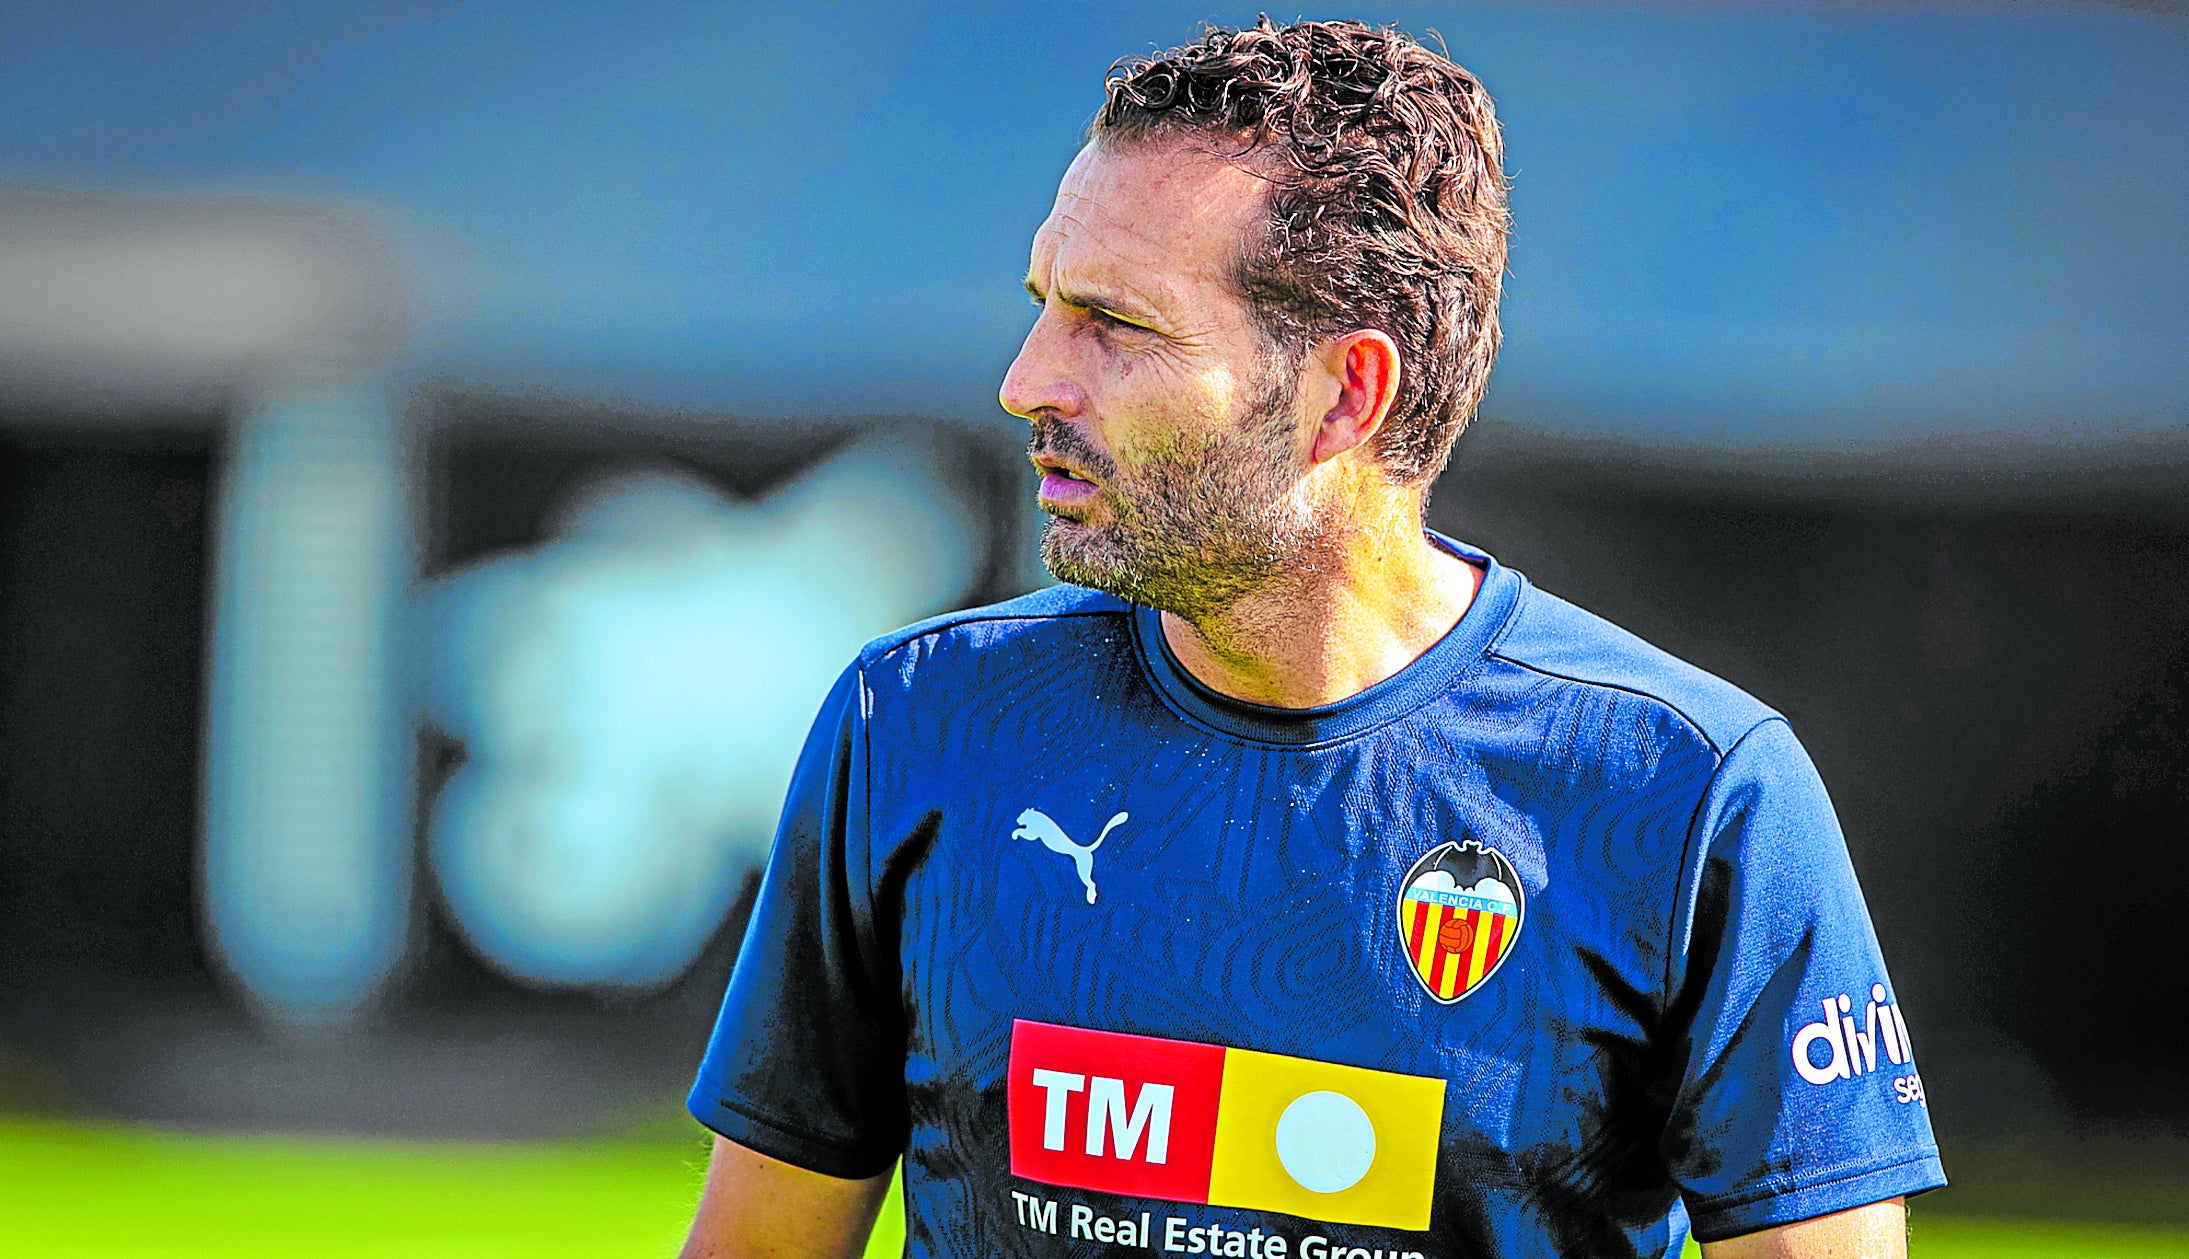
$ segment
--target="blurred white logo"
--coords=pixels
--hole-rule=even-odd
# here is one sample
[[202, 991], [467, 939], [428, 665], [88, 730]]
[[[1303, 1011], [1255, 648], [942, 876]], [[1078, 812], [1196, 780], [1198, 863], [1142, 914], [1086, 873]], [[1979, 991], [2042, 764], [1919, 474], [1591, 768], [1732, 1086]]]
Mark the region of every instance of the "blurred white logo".
[[479, 955], [519, 978], [546, 985], [648, 986], [668, 981], [688, 965], [725, 915], [743, 873], [763, 859], [806, 728], [831, 682], [870, 637], [949, 606], [965, 594], [978, 565], [977, 525], [930, 450], [896, 440], [852, 446], [756, 502], [741, 502], [688, 474], [631, 472], [596, 483], [563, 513], [552, 539], [534, 551], [500, 555], [442, 577], [424, 593], [430, 715], [464, 746], [465, 760], [433, 803], [429, 853], [450, 913]]

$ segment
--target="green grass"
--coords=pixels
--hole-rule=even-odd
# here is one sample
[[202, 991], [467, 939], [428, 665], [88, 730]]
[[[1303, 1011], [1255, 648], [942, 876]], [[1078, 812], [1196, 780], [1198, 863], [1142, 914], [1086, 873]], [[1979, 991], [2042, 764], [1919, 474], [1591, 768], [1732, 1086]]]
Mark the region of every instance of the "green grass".
[[[506, 1144], [184, 1135], [70, 1122], [0, 1118], [0, 1251], [52, 1259], [247, 1259], [257, 1256], [398, 1259], [673, 1256], [704, 1179], [705, 1134], [551, 1143]], [[1931, 1211], [1917, 1200], [1912, 1254], [1919, 1259], [2148, 1259], [2189, 1255], [2189, 1228], [1971, 1216]], [[893, 1192], [868, 1255], [895, 1255], [902, 1245], [902, 1206]]]
[[537, 1255], [673, 1255], [703, 1175], [704, 1144], [675, 1147], [661, 1142], [496, 1145], [173, 1135], [113, 1128], [13, 1121], [0, 1125], [0, 1195], [14, 1200], [0, 1211], [9, 1252], [61, 1259], [98, 1256], [171, 1257], [285, 1255], [419, 1259]]
[[[52, 1259], [177, 1259], [315, 1256], [330, 1259], [480, 1259], [551, 1257], [673, 1256], [681, 1241], [703, 1181], [709, 1139], [695, 1128], [690, 1137], [512, 1144], [188, 1135], [76, 1123], [0, 1118], [0, 1252]], [[893, 1191], [874, 1239], [874, 1252], [896, 1254], [903, 1238], [901, 1199]]]

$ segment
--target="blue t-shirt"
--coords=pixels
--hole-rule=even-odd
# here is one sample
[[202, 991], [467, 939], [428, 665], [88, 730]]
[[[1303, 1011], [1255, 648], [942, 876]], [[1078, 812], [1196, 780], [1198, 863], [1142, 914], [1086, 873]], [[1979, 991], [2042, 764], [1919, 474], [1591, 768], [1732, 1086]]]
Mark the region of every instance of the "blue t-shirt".
[[1234, 1254], [1256, 1259], [1675, 1254], [1688, 1229], [1711, 1241], [1944, 1184], [1908, 1034], [1825, 790], [1785, 720], [1743, 692], [1556, 598], [1477, 551], [1438, 539], [1485, 570], [1475, 602], [1447, 635], [1397, 675], [1335, 705], [1293, 711], [1235, 702], [1200, 685], [1168, 651], [1153, 610], [1068, 586], [917, 625], [869, 645], [833, 688], [803, 752], [743, 949], [689, 1104], [702, 1123], [743, 1146], [835, 1177], [871, 1177], [903, 1155], [911, 1255]]

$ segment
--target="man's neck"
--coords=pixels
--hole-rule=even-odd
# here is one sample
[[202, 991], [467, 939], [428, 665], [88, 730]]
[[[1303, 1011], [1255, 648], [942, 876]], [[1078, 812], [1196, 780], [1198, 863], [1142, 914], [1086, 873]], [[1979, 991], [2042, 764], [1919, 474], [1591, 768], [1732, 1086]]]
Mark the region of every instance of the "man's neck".
[[1165, 640], [1186, 670], [1211, 689], [1237, 699], [1278, 707], [1305, 708], [1338, 702], [1396, 674], [1452, 630], [1471, 603], [1482, 576], [1478, 569], [1435, 544], [1411, 525], [1351, 532], [1304, 570], [1251, 594], [1218, 614], [1193, 623], [1168, 611], [1161, 616]]

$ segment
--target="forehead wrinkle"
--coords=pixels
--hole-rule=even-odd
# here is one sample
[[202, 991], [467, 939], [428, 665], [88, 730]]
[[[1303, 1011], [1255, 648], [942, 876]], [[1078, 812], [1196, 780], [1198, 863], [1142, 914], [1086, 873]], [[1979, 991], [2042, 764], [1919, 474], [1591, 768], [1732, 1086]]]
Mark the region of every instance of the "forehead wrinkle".
[[1268, 179], [1262, 172], [1188, 146], [1159, 145], [1118, 148], [1090, 144], [1076, 157], [1059, 188], [1050, 214], [1035, 234], [1027, 280], [1039, 298], [1049, 289], [1068, 302], [1134, 317], [1133, 309], [1115, 304], [1119, 297], [1143, 304], [1157, 317], [1145, 321], [1173, 336], [1206, 337], [1252, 321], [1236, 284], [1241, 235], [1257, 228], [1265, 211]]
[[[1034, 262], [1028, 278], [1029, 288], [1044, 287], [1069, 304], [1114, 311], [1121, 314], [1147, 313], [1172, 321], [1189, 318], [1196, 309], [1188, 288], [1198, 284], [1212, 293], [1231, 295], [1234, 255], [1227, 249], [1208, 257], [1183, 248], [1168, 248], [1162, 237], [1106, 215], [1101, 224], [1110, 231], [1091, 230], [1086, 219], [1060, 209], [1037, 235]], [[1049, 285], [1038, 286], [1033, 272], [1042, 270], [1046, 258]]]
[[[1179, 308], [1178, 288], [1164, 272], [1115, 247], [1098, 233], [1053, 231], [1046, 225], [1037, 241], [1033, 271], [1041, 271], [1043, 253], [1047, 254], [1049, 281], [1044, 286], [1030, 273], [1027, 281], [1030, 291], [1039, 289], [1072, 305], [1109, 310], [1122, 314], [1172, 315]], [[1127, 232], [1142, 240], [1149, 240], [1145, 233]], [[1060, 214], [1056, 218], [1076, 223], [1072, 216]]]

